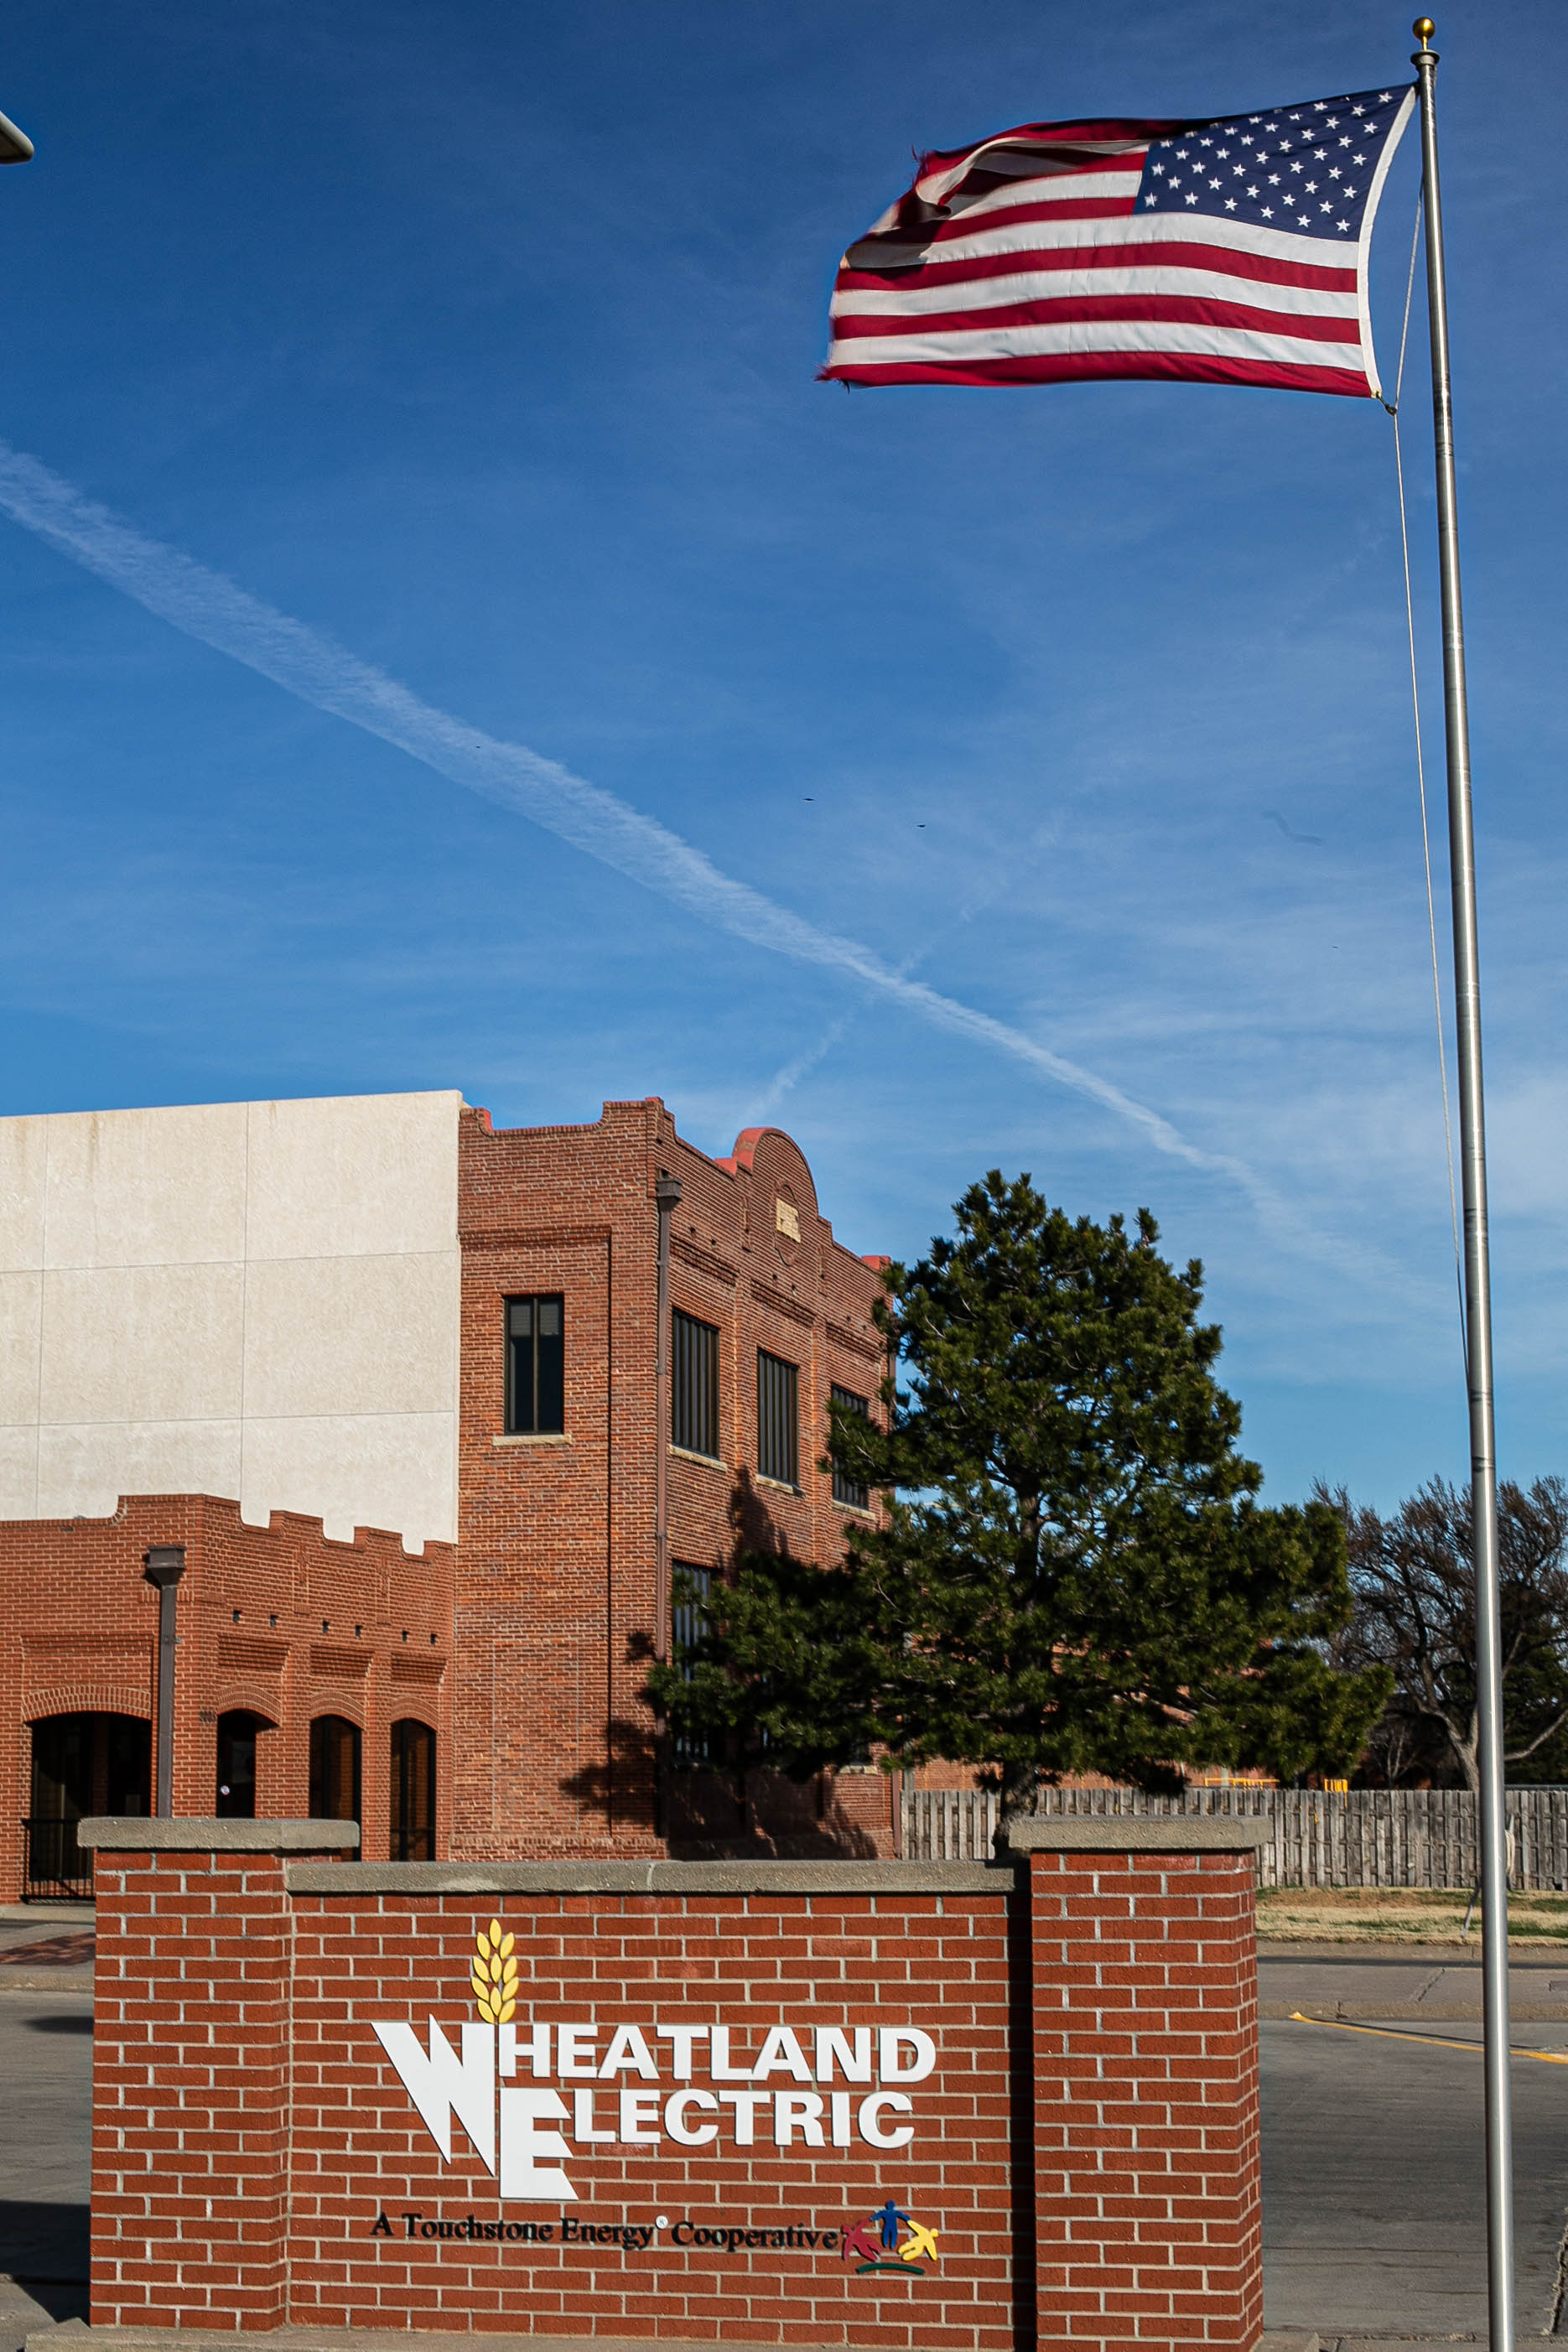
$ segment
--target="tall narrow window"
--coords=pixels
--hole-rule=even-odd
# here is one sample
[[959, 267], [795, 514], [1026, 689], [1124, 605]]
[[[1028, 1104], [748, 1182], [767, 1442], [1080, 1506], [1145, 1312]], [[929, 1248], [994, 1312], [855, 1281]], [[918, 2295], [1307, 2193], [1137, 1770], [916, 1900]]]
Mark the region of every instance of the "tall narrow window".
[[506, 1302], [506, 1430], [509, 1434], [560, 1433], [563, 1429], [563, 1301], [560, 1294], [510, 1297]]
[[361, 1815], [361, 1735], [358, 1727], [344, 1717], [330, 1715], [313, 1718], [310, 1730], [310, 1767], [309, 1811], [311, 1819], [359, 1822]]
[[[869, 1487], [866, 1483], [846, 1474], [835, 1460], [832, 1485], [833, 1498], [837, 1503], [860, 1510], [868, 1510], [870, 1499]], [[842, 1410], [864, 1418], [868, 1417], [868, 1401], [864, 1397], [836, 1383], [830, 1386], [830, 1401]]]
[[249, 1711], [236, 1710], [219, 1714], [216, 1729], [216, 1813], [219, 1817], [255, 1818], [258, 1736], [273, 1727], [267, 1719]]
[[436, 1734], [431, 1727], [416, 1718], [395, 1720], [391, 1728], [390, 1848], [392, 1861], [426, 1861], [435, 1859], [436, 1777]]
[[719, 1381], [719, 1328], [676, 1309], [672, 1316], [671, 1442], [676, 1445], [715, 1459], [720, 1457]]
[[757, 1360], [757, 1466], [759, 1475], [791, 1486], [798, 1486], [798, 1370], [795, 1365], [759, 1349]]
[[[677, 1568], [695, 1589], [692, 1598], [677, 1602], [671, 1612], [671, 1649], [673, 1661], [686, 1681], [690, 1679], [692, 1654], [707, 1630], [706, 1599], [711, 1590], [712, 1571], [679, 1562]], [[671, 1762], [678, 1769], [695, 1769], [707, 1766], [711, 1759], [709, 1740], [679, 1734], [671, 1744]]]

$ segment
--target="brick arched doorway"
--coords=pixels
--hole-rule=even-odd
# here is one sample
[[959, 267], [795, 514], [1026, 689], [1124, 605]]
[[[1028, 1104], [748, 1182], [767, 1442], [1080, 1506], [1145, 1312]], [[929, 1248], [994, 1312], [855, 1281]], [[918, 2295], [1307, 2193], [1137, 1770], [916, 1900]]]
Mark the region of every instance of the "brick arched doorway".
[[146, 1815], [151, 1810], [152, 1757], [151, 1724], [143, 1719], [109, 1711], [76, 1711], [40, 1717], [32, 1721], [29, 1811], [25, 1824], [24, 1900], [92, 1894], [91, 1857], [78, 1847], [76, 1822], [92, 1814]]

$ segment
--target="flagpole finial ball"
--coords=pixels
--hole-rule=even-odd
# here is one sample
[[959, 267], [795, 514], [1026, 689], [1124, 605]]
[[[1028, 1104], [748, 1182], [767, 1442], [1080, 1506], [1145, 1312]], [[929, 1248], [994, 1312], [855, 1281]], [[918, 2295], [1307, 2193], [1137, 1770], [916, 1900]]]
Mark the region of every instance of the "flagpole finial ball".
[[1424, 16], [1415, 21], [1413, 31], [1415, 37], [1425, 45], [1429, 45], [1436, 31], [1434, 21], [1429, 17]]

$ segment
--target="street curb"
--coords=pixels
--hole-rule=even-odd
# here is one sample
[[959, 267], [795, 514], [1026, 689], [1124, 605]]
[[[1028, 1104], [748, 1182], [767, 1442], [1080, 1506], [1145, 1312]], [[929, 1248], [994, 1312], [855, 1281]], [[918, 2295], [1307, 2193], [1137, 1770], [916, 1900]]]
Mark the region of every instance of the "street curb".
[[0, 1967], [0, 1994], [74, 1992], [91, 1997], [94, 1988], [93, 1969], [41, 1969], [34, 1970], [15, 1969]]
[[[1480, 1969], [1479, 1935], [1464, 1945], [1456, 1940], [1376, 1940], [1273, 1937], [1258, 1935], [1258, 1956], [1260, 1962], [1326, 1962], [1336, 1964], [1352, 1960], [1397, 1962], [1407, 1965], [1437, 1964]], [[1510, 1968], [1538, 1968], [1562, 1969], [1568, 1954], [1568, 1941], [1515, 1935], [1510, 1938]]]
[[[1262, 2000], [1258, 2005], [1259, 2019], [1277, 2021], [1300, 2017], [1323, 2022], [1418, 2023], [1422, 2022], [1479, 2023], [1484, 2014], [1479, 2003], [1428, 2002], [1408, 2004], [1300, 2000], [1295, 2001]], [[1510, 2013], [1511, 2022], [1568, 2023], [1568, 2002], [1510, 2001]]]

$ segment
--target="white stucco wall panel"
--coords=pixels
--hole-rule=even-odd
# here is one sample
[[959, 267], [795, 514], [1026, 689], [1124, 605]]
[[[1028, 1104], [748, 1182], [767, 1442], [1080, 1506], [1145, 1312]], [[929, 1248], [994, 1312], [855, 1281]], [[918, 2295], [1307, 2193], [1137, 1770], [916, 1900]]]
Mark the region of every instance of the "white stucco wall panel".
[[237, 1262], [245, 1254], [245, 1105], [68, 1115], [47, 1120], [46, 1265], [53, 1269]]
[[456, 1519], [455, 1472], [448, 1415], [377, 1415], [247, 1419], [241, 1509], [246, 1519], [263, 1525], [272, 1509], [301, 1507], [288, 1497], [302, 1486], [319, 1498], [310, 1506], [329, 1537], [349, 1541], [357, 1524], [374, 1526], [402, 1534], [407, 1549], [421, 1549], [414, 1530], [439, 1537]]
[[236, 1263], [80, 1268], [45, 1274], [38, 1416], [43, 1424], [238, 1419], [241, 1410], [243, 1266]]
[[0, 1270], [40, 1269], [44, 1263], [45, 1190], [48, 1122], [42, 1118], [0, 1119]]
[[241, 1431], [238, 1420], [50, 1425], [38, 1430], [37, 1503], [24, 1517], [110, 1517], [122, 1495], [200, 1493], [237, 1497], [240, 1476]]
[[394, 1530], [416, 1551], [430, 1538], [455, 1540], [459, 1257], [457, 1237], [458, 1093], [449, 1092], [0, 1119], [0, 1517], [107, 1515], [121, 1495], [202, 1491], [234, 1497], [252, 1518], [279, 1507], [324, 1518], [334, 1534], [365, 1524]]
[[37, 1515], [37, 1428], [35, 1422], [23, 1425], [0, 1425], [0, 1518], [31, 1517]]
[[455, 1094], [253, 1104], [248, 1107], [248, 1256], [253, 1262], [271, 1258], [323, 1259], [357, 1255], [452, 1251], [458, 1211]]
[[43, 1276], [37, 1271], [0, 1272], [0, 1424], [32, 1424], [37, 1417]]
[[449, 1259], [433, 1255], [268, 1260], [247, 1266], [245, 1327], [245, 1401], [247, 1416], [428, 1413], [449, 1408], [456, 1383], [457, 1326], [453, 1317]]

